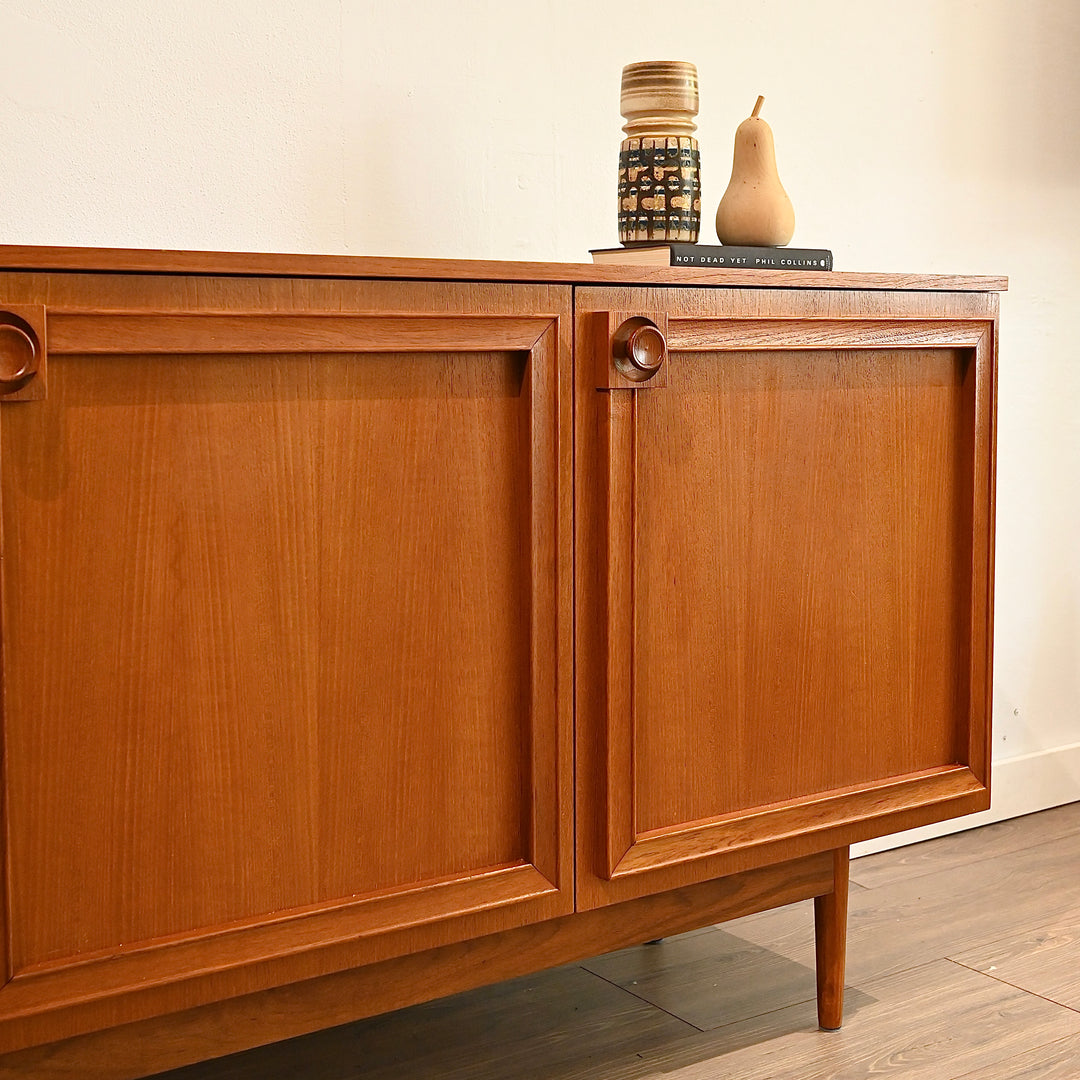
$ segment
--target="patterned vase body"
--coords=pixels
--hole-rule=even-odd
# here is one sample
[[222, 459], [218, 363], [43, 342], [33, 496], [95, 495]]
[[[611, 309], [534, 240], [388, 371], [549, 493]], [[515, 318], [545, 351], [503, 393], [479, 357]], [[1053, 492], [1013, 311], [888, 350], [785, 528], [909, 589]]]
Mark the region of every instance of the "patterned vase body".
[[631, 64], [622, 69], [621, 112], [627, 121], [623, 129], [627, 137], [621, 144], [619, 163], [618, 210], [619, 239], [625, 246], [643, 242], [670, 241], [696, 242], [699, 234], [701, 197], [699, 148], [693, 134], [698, 106], [697, 75], [695, 65], [675, 60]]

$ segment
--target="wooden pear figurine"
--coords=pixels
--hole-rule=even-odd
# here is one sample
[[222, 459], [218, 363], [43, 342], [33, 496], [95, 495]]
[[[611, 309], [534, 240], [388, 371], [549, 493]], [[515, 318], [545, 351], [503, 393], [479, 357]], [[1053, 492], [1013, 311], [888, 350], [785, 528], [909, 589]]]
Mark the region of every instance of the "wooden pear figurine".
[[732, 175], [716, 214], [716, 232], [723, 245], [783, 246], [791, 240], [795, 223], [793, 207], [779, 179], [776, 166], [773, 135], [769, 125], [757, 115], [765, 99], [759, 95], [751, 116], [739, 125], [735, 137]]

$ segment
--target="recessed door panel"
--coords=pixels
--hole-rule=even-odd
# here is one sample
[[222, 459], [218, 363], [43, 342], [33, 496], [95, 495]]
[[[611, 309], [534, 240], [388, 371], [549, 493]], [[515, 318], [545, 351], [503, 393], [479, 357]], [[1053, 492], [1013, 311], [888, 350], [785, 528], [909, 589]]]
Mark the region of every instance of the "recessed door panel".
[[964, 403], [968, 355], [962, 350], [850, 351], [674, 354], [666, 391], [634, 396], [636, 469], [633, 583], [637, 622], [633, 671], [636, 827], [642, 833], [954, 763], [966, 752], [967, 709], [966, 602], [970, 584], [971, 505], [962, 449], [971, 445], [971, 416]]

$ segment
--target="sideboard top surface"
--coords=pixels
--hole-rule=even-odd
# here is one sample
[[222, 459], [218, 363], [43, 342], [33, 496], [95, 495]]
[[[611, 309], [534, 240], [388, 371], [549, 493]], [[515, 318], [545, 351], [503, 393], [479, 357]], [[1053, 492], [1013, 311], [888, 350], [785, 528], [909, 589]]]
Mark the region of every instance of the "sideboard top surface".
[[623, 284], [790, 288], [976, 292], [998, 292], [1007, 290], [1008, 278], [996, 276], [694, 268], [574, 263], [518, 262], [479, 260], [410, 259], [346, 255], [319, 255], [73, 247], [0, 245], [0, 271], [62, 271], [215, 275], [452, 280], [494, 282], [534, 282], [580, 284]]

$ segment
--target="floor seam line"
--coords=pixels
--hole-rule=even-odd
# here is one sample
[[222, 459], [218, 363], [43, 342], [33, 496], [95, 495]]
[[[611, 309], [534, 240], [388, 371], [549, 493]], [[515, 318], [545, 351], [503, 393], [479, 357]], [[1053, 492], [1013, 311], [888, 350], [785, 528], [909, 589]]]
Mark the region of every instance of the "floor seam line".
[[1070, 1006], [1039, 993], [988, 972], [979, 969], [949, 957], [943, 957], [949, 962], [957, 966], [990, 979], [1002, 985], [1008, 986], [1020, 992], [1076, 1014], [1080, 1015], [1080, 1009]]
[[617, 982], [590, 969], [582, 966], [582, 970], [586, 971], [593, 976], [626, 993], [637, 1000], [675, 1019], [691, 1028], [698, 1033], [705, 1033], [708, 1029], [704, 1029], [673, 1012], [645, 998]]

